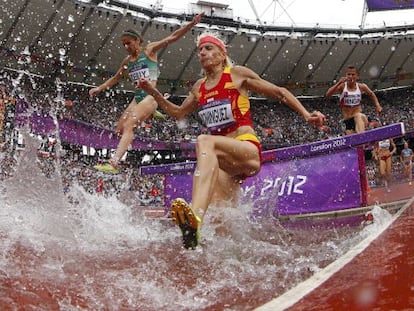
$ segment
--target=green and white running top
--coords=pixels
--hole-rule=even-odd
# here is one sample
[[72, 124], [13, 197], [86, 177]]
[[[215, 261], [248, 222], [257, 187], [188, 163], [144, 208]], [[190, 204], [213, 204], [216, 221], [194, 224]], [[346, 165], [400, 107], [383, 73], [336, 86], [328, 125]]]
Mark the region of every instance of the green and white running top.
[[[134, 84], [141, 78], [145, 78], [151, 81], [157, 81], [159, 74], [159, 70], [158, 63], [153, 61], [148, 58], [144, 51], [142, 51], [137, 60], [133, 61], [129, 61], [127, 64], [127, 68], [129, 76], [131, 80]], [[139, 103], [147, 94], [146, 92], [140, 89], [136, 89], [134, 95], [136, 102]]]

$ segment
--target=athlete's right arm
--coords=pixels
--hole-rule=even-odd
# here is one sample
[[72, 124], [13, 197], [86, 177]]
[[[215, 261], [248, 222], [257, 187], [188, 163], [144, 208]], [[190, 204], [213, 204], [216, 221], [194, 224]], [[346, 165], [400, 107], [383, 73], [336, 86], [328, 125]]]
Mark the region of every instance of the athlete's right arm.
[[92, 97], [98, 94], [104, 90], [109, 89], [115, 85], [123, 78], [126, 71], [127, 65], [126, 67], [127, 58], [126, 58], [122, 61], [121, 65], [115, 75], [108, 79], [103, 83], [100, 85], [89, 90], [89, 94], [91, 98]]
[[346, 77], [342, 77], [338, 82], [328, 89], [326, 93], [326, 97], [330, 97], [336, 93], [341, 92], [344, 84], [347, 79]]
[[197, 81], [188, 96], [184, 99], [181, 105], [177, 105], [166, 99], [147, 79], [141, 78], [139, 84], [141, 89], [145, 91], [155, 99], [155, 100], [167, 114], [174, 118], [178, 120], [182, 119], [189, 114], [197, 109], [198, 105], [198, 101], [196, 96], [194, 95], [196, 91], [199, 87], [201, 80]]

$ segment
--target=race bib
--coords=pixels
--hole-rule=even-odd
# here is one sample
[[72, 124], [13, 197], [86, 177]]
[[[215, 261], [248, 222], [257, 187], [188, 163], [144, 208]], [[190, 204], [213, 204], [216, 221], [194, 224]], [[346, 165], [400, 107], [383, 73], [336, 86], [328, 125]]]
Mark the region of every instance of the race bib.
[[204, 105], [199, 108], [199, 115], [202, 120], [203, 124], [210, 130], [215, 131], [228, 127], [234, 124], [235, 122], [231, 107], [230, 99], [222, 99], [218, 100], [212, 101]]
[[379, 142], [379, 148], [382, 149], [389, 149], [391, 145], [390, 140], [388, 139], [384, 140], [383, 140]]
[[135, 64], [131, 68], [130, 67], [128, 72], [131, 80], [134, 82], [136, 82], [140, 80], [142, 78], [146, 78], [144, 79], [150, 80], [150, 74], [148, 66], [145, 64]]
[[358, 94], [347, 94], [344, 98], [344, 105], [349, 107], [358, 106], [360, 104], [361, 100], [361, 96]]

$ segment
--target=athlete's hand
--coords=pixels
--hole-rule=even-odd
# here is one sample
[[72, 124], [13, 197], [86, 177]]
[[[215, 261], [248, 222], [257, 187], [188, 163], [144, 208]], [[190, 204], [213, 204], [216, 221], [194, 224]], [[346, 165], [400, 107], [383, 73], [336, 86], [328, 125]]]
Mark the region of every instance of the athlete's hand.
[[134, 83], [135, 89], [141, 89], [146, 90], [142, 88], [141, 85], [143, 81], [148, 81], [146, 82], [150, 83], [150, 80], [142, 77], [143, 78], [140, 78], [136, 81]]
[[348, 78], [348, 77], [341, 77], [339, 81], [339, 85], [343, 85], [346, 81], [347, 83], [349, 79]]
[[379, 105], [376, 107], [376, 112], [378, 117], [382, 112], [383, 110], [381, 105]]
[[306, 121], [311, 125], [317, 127], [321, 127], [326, 122], [326, 118], [325, 115], [318, 111], [313, 111], [307, 119]]
[[140, 85], [140, 80], [138, 80], [134, 82], [134, 85], [135, 89], [140, 89], [141, 88]]
[[89, 90], [89, 96], [92, 97], [96, 95], [100, 92], [99, 87], [95, 87]]
[[202, 12], [200, 13], [195, 16], [194, 17], [192, 21], [193, 25], [195, 25], [199, 23], [204, 15], [204, 12]]
[[140, 78], [137, 82], [136, 81], [135, 88], [144, 90], [146, 92], [149, 94], [153, 93], [154, 89], [155, 90], [153, 86], [148, 79], [144, 78]]

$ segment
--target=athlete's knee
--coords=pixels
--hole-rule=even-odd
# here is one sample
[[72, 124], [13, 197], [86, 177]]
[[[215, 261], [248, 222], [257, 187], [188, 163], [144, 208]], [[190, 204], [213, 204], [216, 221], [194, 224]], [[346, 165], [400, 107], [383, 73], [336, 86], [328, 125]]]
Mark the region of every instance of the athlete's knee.
[[137, 125], [137, 121], [133, 119], [126, 119], [122, 124], [122, 131], [123, 133], [127, 131], [133, 131], [133, 130]]
[[214, 146], [210, 135], [208, 135], [202, 134], [198, 136], [196, 142], [196, 148], [198, 151], [210, 149]]
[[207, 144], [209, 144], [209, 135], [201, 134], [197, 137], [197, 138], [196, 142], [197, 146], [201, 147]]

